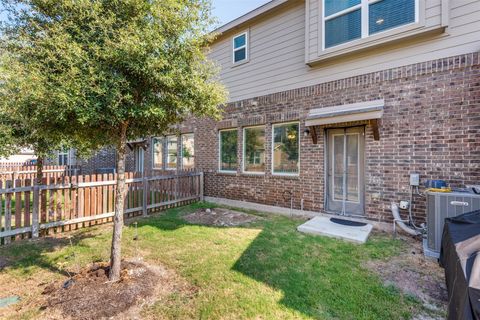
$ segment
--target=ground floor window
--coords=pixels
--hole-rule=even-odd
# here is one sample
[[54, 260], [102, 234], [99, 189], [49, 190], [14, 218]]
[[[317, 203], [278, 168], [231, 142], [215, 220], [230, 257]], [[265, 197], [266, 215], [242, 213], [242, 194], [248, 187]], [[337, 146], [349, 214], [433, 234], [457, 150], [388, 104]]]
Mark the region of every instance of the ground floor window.
[[273, 144], [272, 169], [274, 174], [290, 174], [295, 175], [299, 173], [299, 123], [287, 123], [285, 124], [277, 124], [273, 126]]
[[185, 134], [181, 136], [182, 144], [182, 167], [184, 170], [193, 169], [195, 165], [195, 161], [194, 142], [194, 135], [195, 134], [191, 133], [189, 134]]
[[178, 148], [178, 140], [177, 136], [167, 136], [167, 170], [174, 170], [177, 168]]
[[143, 173], [144, 169], [144, 149], [141, 147], [137, 146], [136, 148], [135, 146], [134, 156], [135, 154], [135, 171]]
[[219, 132], [220, 156], [220, 171], [235, 172], [237, 171], [237, 150], [238, 132], [236, 128], [231, 130], [224, 130]]
[[152, 151], [153, 157], [152, 161], [153, 165], [152, 164], [153, 169], [157, 169], [159, 170], [163, 169], [163, 154], [164, 139], [162, 138], [153, 138], [152, 145]]
[[263, 173], [265, 170], [265, 126], [257, 127], [244, 128], [244, 145], [243, 149], [244, 161], [243, 172], [259, 173]]

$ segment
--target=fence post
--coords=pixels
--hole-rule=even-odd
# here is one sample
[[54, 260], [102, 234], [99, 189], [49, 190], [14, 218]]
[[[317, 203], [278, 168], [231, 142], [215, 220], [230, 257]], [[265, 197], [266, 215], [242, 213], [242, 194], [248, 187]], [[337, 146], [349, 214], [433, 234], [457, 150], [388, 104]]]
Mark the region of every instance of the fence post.
[[32, 223], [32, 238], [35, 238], [34, 239], [39, 237], [39, 217], [40, 197], [40, 186], [36, 183], [34, 184], [33, 193], [33, 202]]
[[202, 172], [201, 171], [199, 180], [200, 186], [200, 201], [204, 201], [204, 173]]
[[147, 205], [148, 207], [147, 198], [148, 198], [147, 195], [149, 191], [148, 188], [148, 181], [147, 177], [143, 176], [143, 190], [142, 194], [143, 198], [142, 205], [142, 212], [143, 216], [147, 216], [148, 214]]

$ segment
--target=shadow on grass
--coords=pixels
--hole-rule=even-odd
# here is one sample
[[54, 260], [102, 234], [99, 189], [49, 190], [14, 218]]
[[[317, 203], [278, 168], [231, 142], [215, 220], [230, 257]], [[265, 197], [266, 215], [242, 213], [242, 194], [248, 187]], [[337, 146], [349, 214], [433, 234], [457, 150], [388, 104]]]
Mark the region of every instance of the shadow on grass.
[[[296, 226], [301, 222], [282, 217], [274, 216], [242, 228], [253, 228], [261, 230], [258, 236], [252, 241], [234, 264], [232, 270], [283, 292], [283, 297], [279, 303], [306, 316], [322, 319], [403, 319], [410, 318], [412, 308], [418, 308], [417, 302], [402, 294], [392, 286], [384, 286], [378, 277], [370, 272], [364, 265], [369, 260], [389, 257], [400, 252], [401, 244], [386, 237], [376, 237], [363, 246], [332, 239], [305, 235], [296, 231]], [[214, 206], [207, 203], [192, 205], [192, 206], [170, 210], [162, 216], [139, 221], [139, 225], [146, 224], [169, 232], [192, 224], [183, 220], [181, 216], [196, 210]], [[225, 228], [221, 227], [206, 226], [210, 228]]]
[[[41, 238], [37, 240], [25, 240], [14, 242], [8, 245], [0, 247], [0, 273], [5, 269], [19, 271], [23, 274], [28, 274], [31, 269], [36, 267], [54, 272], [66, 276], [70, 275], [58, 265], [59, 259], [47, 256], [50, 253], [56, 252], [72, 245], [74, 249], [69, 254], [73, 259], [75, 250], [82, 246], [81, 242], [85, 239], [94, 237], [95, 235], [86, 229], [71, 234], [69, 238], [66, 234], [57, 238], [49, 237]], [[63, 260], [66, 257], [62, 256]]]
[[303, 235], [295, 230], [295, 223], [286, 219], [280, 219], [277, 223], [267, 222], [259, 235], [242, 254], [233, 267], [234, 270], [274, 288], [282, 291], [284, 295], [280, 303], [307, 316], [324, 319], [402, 319], [410, 317], [409, 309], [416, 303], [404, 297], [393, 287], [385, 287], [378, 278], [362, 266], [368, 260], [391, 255], [398, 249], [397, 244], [388, 239], [377, 239], [370, 241], [368, 245], [360, 246], [332, 239]]
[[[398, 243], [386, 238], [376, 238], [363, 247], [331, 239], [304, 235], [297, 232], [295, 227], [301, 222], [277, 216], [261, 220], [245, 228], [260, 230], [258, 236], [241, 248], [242, 252], [240, 257], [226, 268], [249, 278], [282, 292], [284, 296], [278, 303], [289, 309], [310, 317], [324, 319], [396, 319], [409, 318], [411, 309], [419, 306], [409, 300], [392, 287], [384, 287], [378, 278], [366, 269], [363, 265], [366, 261], [376, 258], [386, 258], [396, 253]], [[38, 267], [60, 273], [65, 273], [56, 264], [74, 251], [66, 249], [60, 260], [48, 253], [70, 246], [68, 238], [44, 239], [34, 243], [21, 242], [0, 249], [0, 257], [6, 257], [9, 268], [27, 272], [30, 267]], [[207, 203], [199, 203], [190, 206], [168, 210], [160, 215], [152, 216], [147, 219], [137, 219], [126, 222], [130, 227], [124, 236], [126, 246], [133, 241], [125, 237], [133, 237], [132, 223], [137, 222], [139, 229], [143, 226], [152, 226], [141, 230], [143, 237], [147, 238], [158, 230], [172, 232], [172, 237], [176, 237], [175, 230], [193, 225], [182, 219], [184, 215], [199, 209], [215, 207]], [[72, 241], [76, 248], [89, 244], [82, 243], [83, 239], [93, 237], [90, 232], [74, 233]], [[255, 290], [256, 287], [245, 284], [245, 290]], [[109, 235], [105, 235], [99, 242], [109, 239]], [[98, 251], [99, 240], [92, 250]], [[175, 244], [190, 241], [185, 238]], [[218, 229], [225, 229], [225, 227], [208, 227]], [[250, 301], [248, 297], [244, 297], [246, 303]], [[251, 301], [253, 306], [259, 301]]]

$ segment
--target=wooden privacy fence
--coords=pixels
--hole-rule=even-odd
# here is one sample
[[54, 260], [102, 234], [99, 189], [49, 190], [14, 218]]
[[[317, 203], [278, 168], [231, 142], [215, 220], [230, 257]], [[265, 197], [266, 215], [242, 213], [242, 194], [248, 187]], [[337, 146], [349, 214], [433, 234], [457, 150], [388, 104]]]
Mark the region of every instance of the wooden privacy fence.
[[[37, 170], [37, 166], [2, 166], [0, 169], [0, 180], [5, 184], [7, 180], [15, 181], [18, 180], [29, 180], [32, 186], [35, 179]], [[80, 172], [80, 166], [44, 166], [43, 171], [44, 177], [49, 178], [53, 178], [57, 179], [66, 176], [77, 176]]]
[[[116, 175], [110, 174], [77, 176], [58, 178], [45, 178], [42, 185], [31, 185], [30, 179], [0, 182], [0, 244], [7, 244], [14, 240], [29, 238], [34, 238], [96, 225], [111, 222], [114, 214]], [[126, 218], [142, 215], [146, 217], [149, 213], [164, 209], [179, 206], [203, 199], [203, 173], [196, 172], [173, 175], [141, 178], [133, 173], [127, 173], [127, 190], [124, 213]]]

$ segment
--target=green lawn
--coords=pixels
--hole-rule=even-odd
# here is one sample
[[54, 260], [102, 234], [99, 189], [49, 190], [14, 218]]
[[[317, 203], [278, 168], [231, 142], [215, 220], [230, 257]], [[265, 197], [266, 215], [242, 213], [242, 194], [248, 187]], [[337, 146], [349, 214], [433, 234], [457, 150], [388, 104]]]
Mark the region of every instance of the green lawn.
[[[223, 228], [189, 225], [182, 219], [182, 215], [202, 207], [213, 206], [206, 204], [196, 204], [184, 208], [168, 210], [165, 214], [138, 221], [139, 241], [133, 241], [134, 231], [133, 224], [124, 231], [124, 256], [129, 257], [141, 256], [150, 263], [160, 263], [174, 270], [199, 289], [194, 295], [187, 297], [173, 295], [144, 310], [143, 315], [151, 318], [192, 319], [407, 319], [412, 317], [412, 310], [421, 311], [421, 304], [412, 297], [403, 295], [393, 287], [384, 287], [379, 278], [364, 267], [365, 262], [374, 259], [387, 259], [405, 249], [401, 241], [396, 241], [385, 235], [374, 235], [366, 245], [360, 246], [331, 239], [300, 234], [295, 229], [302, 221], [276, 216], [268, 216], [252, 225], [239, 228]], [[93, 261], [108, 259], [110, 242], [110, 226], [76, 232], [71, 248], [67, 239], [17, 243], [0, 249], [0, 255], [10, 261], [10, 265], [0, 273], [0, 288], [15, 286], [20, 288], [22, 283], [49, 281], [62, 277], [63, 268], [74, 271], [78, 265], [85, 265]], [[29, 307], [41, 289], [32, 289], [19, 305], [20, 311], [11, 317], [21, 319], [39, 317], [40, 311], [34, 307]]]

